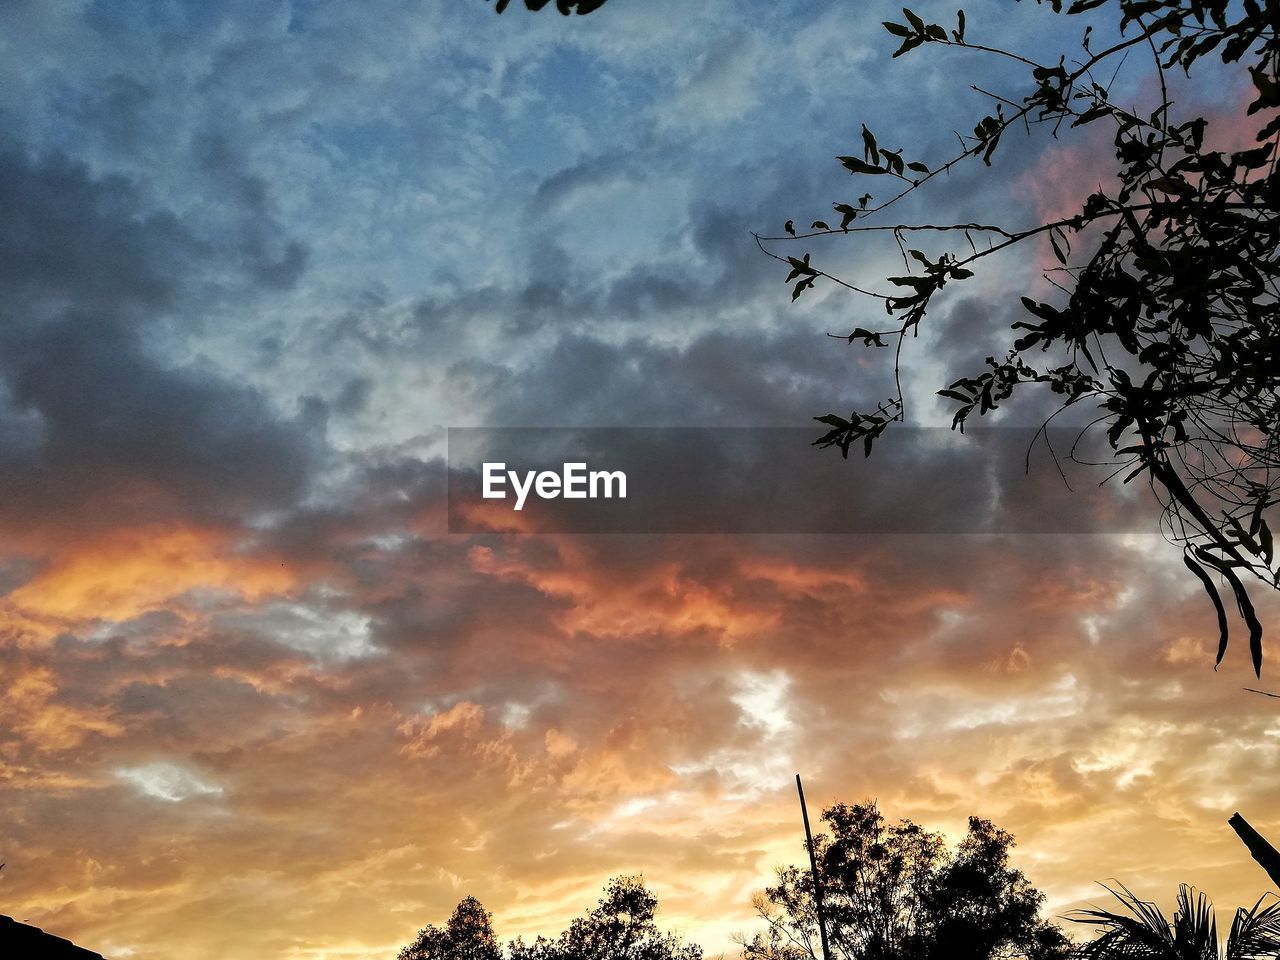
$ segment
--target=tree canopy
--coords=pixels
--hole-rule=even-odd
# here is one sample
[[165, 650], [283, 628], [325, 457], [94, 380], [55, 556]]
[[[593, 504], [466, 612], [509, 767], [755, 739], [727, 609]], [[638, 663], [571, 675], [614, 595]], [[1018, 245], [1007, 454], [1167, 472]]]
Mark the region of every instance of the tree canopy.
[[[1252, 664], [1260, 673], [1262, 628], [1249, 595], [1249, 583], [1280, 587], [1280, 568], [1267, 515], [1279, 498], [1280, 336], [1276, 306], [1280, 285], [1280, 182], [1276, 169], [1280, 121], [1280, 0], [1039, 0], [1049, 16], [1093, 16], [1082, 31], [1078, 52], [1043, 61], [981, 41], [961, 10], [952, 25], [929, 23], [911, 10], [883, 27], [898, 44], [894, 58], [928, 46], [956, 48], [1017, 65], [1027, 78], [1022, 90], [996, 91], [973, 86], [991, 105], [952, 155], [928, 162], [887, 146], [864, 124], [857, 154], [836, 158], [859, 182], [857, 200], [833, 203], [838, 220], [818, 219], [802, 232], [789, 220], [782, 235], [757, 238], [765, 251], [787, 265], [793, 301], [823, 283], [834, 283], [875, 304], [888, 323], [869, 322], [841, 336], [850, 343], [894, 353], [894, 370], [943, 289], [973, 277], [981, 262], [1028, 240], [1046, 242], [1056, 264], [1046, 274], [1053, 296], [1021, 298], [1022, 313], [984, 369], [963, 372], [937, 392], [953, 405], [953, 428], [959, 429], [1035, 384], [1056, 394], [1057, 413], [1077, 405], [1095, 407], [1092, 426], [1103, 430], [1126, 481], [1145, 476], [1165, 507], [1163, 530], [1184, 548], [1185, 564], [1205, 588], [1218, 614], [1220, 663], [1230, 630], [1217, 583], [1226, 584], [1248, 629]], [[1012, 130], [1050, 129], [1055, 138], [1096, 123], [1110, 129], [1115, 159], [1068, 215], [1023, 224], [894, 222], [893, 215], [907, 196], [940, 184], [959, 164], [987, 164]], [[1253, 145], [1228, 150], [1214, 145], [1208, 117], [1178, 114], [1170, 90], [1170, 71], [1193, 75], [1211, 55], [1239, 68], [1252, 91], [1239, 119], [1248, 125]], [[837, 234], [866, 239], [879, 232], [893, 236], [906, 269], [880, 286], [845, 281], [821, 269], [810, 254], [779, 254], [778, 245]], [[874, 409], [818, 417], [831, 429], [814, 442], [844, 453], [857, 444], [867, 453], [889, 424], [906, 419], [906, 402], [899, 377], [895, 394]], [[1111, 90], [1118, 64], [1131, 54], [1146, 56], [1160, 94], [1151, 110], [1123, 105]], [[950, 249], [930, 253], [925, 238], [951, 238]], [[949, 132], [957, 118], [940, 115], [937, 133]], [[1096, 39], [1109, 14], [1113, 37]]]
[[570, 926], [555, 939], [539, 938], [528, 946], [518, 939], [510, 947], [510, 960], [701, 960], [702, 950], [697, 945], [685, 944], [674, 934], [660, 931], [655, 920], [658, 901], [637, 876], [613, 878], [595, 908], [571, 922]]
[[[905, 819], [889, 825], [875, 804], [835, 805], [821, 815], [831, 832], [814, 836], [828, 937], [833, 957], [843, 960], [987, 960], [1012, 955], [1038, 960], [1068, 957], [1071, 945], [1059, 929], [1038, 917], [1044, 898], [1008, 860], [1015, 839], [986, 819], [970, 818], [966, 837], [951, 851], [940, 836]], [[744, 942], [744, 960], [821, 960], [812, 873], [806, 868], [790, 866], [778, 870], [778, 882], [755, 901], [757, 910], [768, 928]]]
[[567, 929], [554, 938], [540, 937], [528, 944], [518, 937], [503, 950], [494, 934], [491, 916], [473, 896], [462, 899], [444, 928], [429, 925], [420, 931], [414, 942], [402, 949], [397, 960], [573, 960], [702, 960], [702, 950], [696, 945], [683, 943], [677, 935], [660, 930], [655, 919], [658, 902], [639, 877], [624, 876], [611, 879], [596, 907], [572, 921]]
[[502, 952], [492, 928], [492, 916], [475, 897], [466, 897], [459, 903], [443, 929], [430, 924], [421, 930], [414, 941], [399, 952], [397, 960], [501, 960]]

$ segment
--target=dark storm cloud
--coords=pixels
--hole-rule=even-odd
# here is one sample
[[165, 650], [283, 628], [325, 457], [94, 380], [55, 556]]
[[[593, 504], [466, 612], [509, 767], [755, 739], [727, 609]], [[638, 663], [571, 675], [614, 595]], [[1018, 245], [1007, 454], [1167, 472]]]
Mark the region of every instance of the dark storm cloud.
[[[4, 429], [17, 441], [0, 452], [8, 510], [34, 519], [54, 509], [108, 518], [102, 503], [111, 501], [133, 519], [147, 519], [150, 511], [222, 516], [287, 501], [301, 491], [316, 454], [315, 440], [322, 426], [314, 413], [283, 421], [257, 393], [196, 365], [172, 366], [154, 356], [147, 343], [148, 329], [164, 317], [186, 315], [198, 321], [201, 305], [186, 287], [205, 270], [212, 251], [171, 214], [147, 209], [133, 185], [123, 177], [93, 178], [84, 166], [58, 156], [36, 159], [11, 151], [0, 158], [0, 288], [0, 364], [5, 390]], [[250, 271], [261, 283], [275, 281], [255, 263]]]
[[144, 210], [131, 183], [120, 175], [94, 180], [85, 166], [57, 154], [37, 160], [12, 150], [0, 155], [0, 200], [6, 213], [0, 225], [0, 305], [6, 330], [31, 328], [69, 308], [111, 317], [138, 316], [133, 311], [171, 307], [180, 276], [204, 250], [171, 213]]
[[314, 450], [308, 435], [322, 426], [313, 420], [280, 421], [273, 416], [257, 393], [228, 383], [205, 371], [168, 369], [148, 356], [138, 332], [87, 315], [74, 315], [4, 339], [2, 361], [13, 407], [38, 413], [41, 444], [36, 457], [7, 463], [9, 478], [28, 505], [50, 496], [61, 509], [138, 484], [157, 493], [163, 506], [206, 516], [218, 516], [286, 502], [301, 490]]

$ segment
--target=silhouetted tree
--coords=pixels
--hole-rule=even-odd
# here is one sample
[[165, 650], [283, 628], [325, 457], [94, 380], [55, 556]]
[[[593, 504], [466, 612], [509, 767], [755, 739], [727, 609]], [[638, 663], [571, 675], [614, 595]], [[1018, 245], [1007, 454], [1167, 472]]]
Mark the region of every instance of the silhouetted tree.
[[[1025, 87], [1001, 92], [974, 86], [991, 104], [955, 153], [929, 164], [884, 146], [864, 124], [859, 155], [837, 158], [860, 182], [858, 199], [833, 204], [836, 216], [798, 232], [789, 220], [782, 236], [756, 237], [763, 250], [788, 265], [793, 300], [827, 281], [868, 299], [890, 322], [869, 322], [842, 336], [851, 344], [890, 349], [898, 360], [944, 287], [970, 278], [981, 261], [1033, 238], [1046, 241], [1057, 264], [1045, 277], [1058, 289], [1052, 303], [1022, 297], [1025, 312], [983, 370], [966, 371], [938, 393], [954, 404], [953, 428], [962, 428], [971, 414], [985, 415], [1032, 383], [1052, 391], [1060, 408], [1091, 404], [1127, 481], [1143, 474], [1165, 506], [1163, 530], [1183, 546], [1185, 562], [1209, 594], [1218, 615], [1220, 661], [1228, 640], [1227, 616], [1214, 579], [1226, 581], [1248, 628], [1254, 669], [1261, 671], [1261, 629], [1245, 581], [1280, 587], [1280, 567], [1265, 513], [1280, 497], [1280, 315], [1280, 181], [1276, 165], [1280, 123], [1280, 0], [1046, 0], [1054, 14], [1102, 13], [1084, 29], [1079, 54], [1044, 61], [974, 39], [962, 10], [952, 27], [926, 22], [911, 10], [883, 27], [900, 43], [894, 57], [931, 45], [974, 51], [1026, 70]], [[1113, 133], [1114, 161], [1066, 216], [1023, 224], [893, 222], [886, 211], [964, 163], [990, 160], [1010, 128], [1048, 127], [1055, 136], [1091, 124], [1105, 124]], [[1226, 64], [1239, 63], [1253, 89], [1245, 118], [1257, 145], [1233, 151], [1213, 148], [1206, 116], [1177, 116], [1165, 72], [1194, 72], [1199, 61], [1214, 54]], [[808, 253], [784, 257], [772, 245], [834, 234], [867, 237], [882, 233], [896, 241], [906, 269], [882, 287], [844, 281], [821, 269]], [[894, 395], [871, 410], [818, 417], [831, 429], [814, 443], [867, 453], [891, 422], [906, 419], [900, 380]], [[1132, 54], [1146, 54], [1160, 96], [1152, 110], [1124, 107], [1111, 96], [1117, 65]], [[955, 117], [939, 115], [937, 132], [950, 139]]]
[[[1008, 957], [1048, 960], [1070, 956], [1070, 944], [1061, 931], [1038, 917], [1043, 897], [1007, 859], [1014, 837], [985, 820], [970, 818], [967, 836], [950, 852], [941, 837], [905, 819], [889, 826], [874, 803], [855, 805], [839, 804], [822, 813], [831, 833], [815, 836], [829, 941], [833, 955], [848, 960], [991, 960]], [[820, 960], [812, 876], [806, 868], [790, 866], [778, 871], [778, 882], [755, 901], [759, 913], [768, 929], [743, 942], [745, 960]]]
[[[1213, 909], [1203, 893], [1198, 894], [1185, 885], [1179, 887], [1173, 919], [1168, 921], [1154, 904], [1140, 900], [1124, 886], [1106, 887], [1121, 903], [1123, 910], [1114, 912], [1098, 909], [1077, 912], [1071, 916], [1074, 921], [1101, 927], [1101, 935], [1079, 949], [1078, 956], [1084, 960], [1117, 960], [1121, 958], [1142, 958], [1146, 960], [1218, 960], [1220, 946]], [[1265, 897], [1249, 908], [1238, 907], [1221, 954], [1227, 960], [1273, 960], [1280, 952], [1280, 900], [1264, 905]]]
[[502, 952], [493, 931], [491, 914], [474, 897], [466, 897], [457, 906], [443, 929], [430, 924], [422, 929], [413, 943], [403, 948], [398, 955], [398, 960], [501, 960]]
[[947, 955], [958, 960], [978, 960], [1005, 955], [1011, 947], [1029, 957], [1065, 956], [1067, 942], [1060, 930], [1038, 918], [1044, 897], [1032, 887], [1023, 874], [1009, 864], [1009, 851], [1014, 845], [1014, 837], [988, 820], [970, 817], [968, 831], [952, 857], [941, 867], [925, 901], [932, 921], [934, 942], [946, 946]]
[[[655, 921], [657, 899], [638, 877], [622, 876], [611, 880], [596, 907], [576, 920], [554, 940], [539, 936], [531, 945], [518, 938], [509, 944], [504, 955], [511, 960], [702, 960], [701, 947], [683, 943], [676, 935], [660, 931]], [[463, 898], [443, 929], [430, 924], [420, 931], [413, 943], [399, 951], [398, 960], [503, 960], [504, 953], [493, 932], [491, 916], [474, 897]]]
[[618, 877], [611, 881], [597, 906], [584, 916], [573, 920], [568, 929], [552, 941], [541, 937], [528, 946], [519, 939], [510, 945], [510, 960], [701, 960], [702, 950], [697, 945], [685, 944], [674, 934], [661, 932], [655, 922], [657, 900], [639, 877]]

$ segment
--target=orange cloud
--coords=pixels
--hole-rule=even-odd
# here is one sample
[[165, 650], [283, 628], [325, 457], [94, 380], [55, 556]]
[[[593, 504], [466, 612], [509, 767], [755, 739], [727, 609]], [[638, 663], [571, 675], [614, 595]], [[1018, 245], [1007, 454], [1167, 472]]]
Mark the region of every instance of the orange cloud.
[[476, 733], [483, 722], [486, 711], [478, 705], [467, 701], [461, 701], [452, 707], [427, 717], [407, 720], [398, 727], [398, 732], [408, 740], [401, 752], [412, 757], [434, 757], [441, 753], [441, 746], [438, 742], [451, 733], [461, 737]]
[[[16, 664], [0, 665], [0, 684], [4, 685], [0, 698], [0, 728], [7, 732], [0, 739], [0, 751], [14, 757], [19, 742], [41, 753], [53, 753], [76, 749], [91, 735], [120, 736], [125, 728], [104, 706], [68, 704], [57, 699], [59, 690], [57, 674], [49, 667], [22, 668]], [[25, 780], [31, 771], [15, 768], [9, 773]]]
[[[588, 538], [556, 537], [422, 540], [348, 558], [343, 601], [372, 622], [370, 653], [319, 663], [276, 642], [277, 587], [302, 604], [320, 582], [259, 580], [230, 541], [196, 538], [169, 552], [182, 576], [164, 588], [149, 574], [125, 578], [140, 599], [122, 610], [163, 609], [197, 575], [231, 591], [244, 578], [261, 585], [237, 596], [235, 630], [198, 617], [148, 633], [34, 649], [7, 674], [0, 786], [15, 829], [4, 850], [10, 903], [48, 929], [140, 958], [387, 954], [470, 893], [487, 903], [503, 935], [553, 933], [591, 902], [609, 874], [641, 871], [660, 889], [667, 917], [716, 953], [734, 930], [751, 930], [749, 899], [777, 863], [801, 857], [791, 775], [804, 772], [812, 806], [878, 796], [887, 812], [957, 834], [970, 813], [989, 816], [1019, 836], [1018, 861], [1059, 912], [1089, 895], [1093, 879], [1117, 875], [1157, 896], [1167, 883], [1207, 876], [1220, 903], [1255, 895], [1262, 884], [1222, 821], [1235, 803], [1273, 834], [1266, 800], [1280, 785], [1275, 713], [1238, 689], [1240, 678], [1193, 656], [1200, 597], [1112, 538], [738, 538], [718, 537]], [[166, 799], [117, 771], [181, 769], [220, 790]]]
[[29, 622], [62, 624], [93, 620], [123, 621], [158, 608], [187, 591], [231, 592], [251, 601], [287, 591], [295, 582], [291, 571], [278, 561], [237, 550], [237, 540], [224, 532], [188, 527], [145, 527], [113, 531], [96, 539], [70, 546], [58, 555], [33, 579], [11, 593], [4, 603], [10, 614]]

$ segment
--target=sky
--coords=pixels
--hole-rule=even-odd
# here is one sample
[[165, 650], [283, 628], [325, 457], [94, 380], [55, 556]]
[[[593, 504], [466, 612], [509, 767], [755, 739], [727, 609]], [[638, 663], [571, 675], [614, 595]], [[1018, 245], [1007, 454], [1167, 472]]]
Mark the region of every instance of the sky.
[[[825, 336], [865, 322], [866, 304], [828, 284], [792, 305], [784, 271], [751, 238], [823, 217], [858, 190], [833, 157], [860, 150], [860, 123], [916, 157], [941, 158], [986, 110], [968, 83], [1012, 89], [1018, 74], [993, 61], [928, 48], [891, 60], [890, 2], [614, 0], [587, 18], [465, 0], [10, 0], [0, 6], [0, 854], [0, 910], [116, 958], [210, 960], [384, 959], [470, 894], [492, 909], [500, 938], [554, 933], [593, 903], [611, 875], [642, 874], [660, 899], [659, 920], [716, 954], [755, 929], [750, 897], [803, 852], [792, 776], [803, 773], [811, 808], [876, 798], [883, 811], [959, 837], [970, 814], [991, 818], [1018, 838], [1016, 861], [1058, 914], [1105, 898], [1096, 882], [1113, 878], [1164, 904], [1187, 881], [1230, 909], [1268, 888], [1225, 822], [1238, 809], [1272, 839], [1280, 837], [1280, 712], [1253, 693], [1246, 652], [1235, 644], [1215, 673], [1213, 610], [1156, 530], [1109, 535], [596, 535], [447, 532], [445, 439], [447, 427], [796, 426], [888, 396], [892, 377], [880, 358]], [[1011, 138], [991, 168], [964, 166], [904, 215], [1035, 222], [1108, 177], [1108, 143], [1087, 130], [1055, 140], [1041, 130]], [[991, 262], [938, 306], [903, 369], [914, 426], [949, 422], [933, 391], [982, 364], [1027, 291], [1043, 295], [1044, 250]], [[966, 6], [969, 36], [1046, 56], [1071, 51], [1079, 28], [1034, 5], [985, 0]], [[874, 278], [898, 269], [895, 250], [838, 239], [811, 247], [834, 270]], [[1228, 137], [1245, 88], [1227, 74], [1177, 91]], [[871, 460], [857, 476], [885, 510], [910, 509], [909, 485]], [[1142, 103], [1152, 83], [1137, 57], [1115, 88]], [[1034, 398], [1002, 422], [1034, 424], [1047, 407]], [[954, 6], [921, 2], [920, 14], [950, 24]], [[957, 471], [953, 484], [978, 496], [982, 479]], [[788, 470], [830, 455], [804, 447]]]

